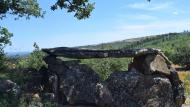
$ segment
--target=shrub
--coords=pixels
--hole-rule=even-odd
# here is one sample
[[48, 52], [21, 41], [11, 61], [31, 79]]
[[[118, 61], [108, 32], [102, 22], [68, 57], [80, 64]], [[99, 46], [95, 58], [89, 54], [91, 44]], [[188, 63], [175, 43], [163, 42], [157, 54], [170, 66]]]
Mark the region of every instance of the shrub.
[[18, 68], [22, 68], [20, 69], [27, 68], [31, 68], [39, 70], [41, 67], [45, 65], [45, 61], [44, 63], [43, 58], [45, 55], [46, 54], [42, 52], [39, 47], [35, 42], [34, 45], [33, 45], [35, 49], [34, 50], [28, 57], [22, 58], [18, 61]]
[[184, 45], [179, 47], [177, 47], [176, 52], [174, 56], [175, 56], [175, 58], [174, 62], [179, 64], [187, 68], [190, 68], [190, 45], [188, 44]]
[[88, 59], [82, 60], [82, 63], [87, 64], [89, 66], [98, 73], [101, 78], [102, 79], [104, 80], [108, 78], [111, 73], [117, 71], [127, 71], [128, 67], [128, 64], [130, 60], [127, 58], [104, 58], [100, 59]]

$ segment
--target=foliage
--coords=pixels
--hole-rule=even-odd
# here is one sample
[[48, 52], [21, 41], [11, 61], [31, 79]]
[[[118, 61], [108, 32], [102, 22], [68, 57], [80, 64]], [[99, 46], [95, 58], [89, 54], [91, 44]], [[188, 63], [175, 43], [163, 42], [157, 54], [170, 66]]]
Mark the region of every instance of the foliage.
[[0, 107], [18, 107], [19, 98], [18, 98], [14, 95], [11, 93], [8, 93], [4, 94], [0, 94]]
[[10, 38], [14, 35], [8, 31], [8, 29], [1, 27], [0, 28], [0, 48], [4, 48], [5, 46], [9, 44], [10, 46], [11, 43]]
[[44, 63], [43, 58], [45, 54], [40, 50], [39, 46], [35, 43], [33, 44], [35, 45], [33, 45], [35, 49], [34, 50], [29, 56], [25, 58], [21, 58], [18, 63], [18, 68], [22, 69], [25, 68], [31, 68], [39, 70], [41, 67], [45, 65], [45, 61]]
[[44, 106], [45, 107], [60, 107], [59, 104], [55, 103], [57, 102], [44, 101], [42, 102]]
[[67, 12], [74, 12], [74, 16], [78, 19], [82, 19], [89, 18], [90, 14], [94, 8], [94, 3], [89, 3], [89, 0], [57, 0], [57, 2], [50, 8], [53, 10], [57, 10], [55, 9], [62, 8], [60, 9], [64, 8], [67, 9]]
[[121, 59], [113, 58], [106, 58], [102, 59], [88, 59], [82, 60], [82, 63], [89, 65], [92, 69], [98, 73], [102, 80], [103, 78], [103, 80], [107, 79], [112, 72], [121, 71], [127, 71], [128, 64], [130, 60], [127, 58], [119, 58]]
[[190, 68], [190, 44], [185, 44], [185, 45], [178, 47], [177, 47], [175, 55], [175, 63], [177, 63], [181, 65], [187, 67], [185, 68]]
[[20, 17], [24, 17], [29, 18], [31, 16], [39, 17], [43, 16], [43, 13], [41, 11], [42, 9], [40, 8], [38, 3], [37, 0], [1, 0], [0, 3], [0, 18], [3, 19], [8, 14], [14, 15]]
[[5, 59], [4, 50], [5, 46], [12, 44], [11, 43], [10, 39], [13, 35], [13, 34], [9, 32], [6, 28], [0, 27], [0, 70], [4, 69], [6, 67], [4, 66], [5, 64], [4, 65]]
[[49, 101], [42, 101], [38, 99], [33, 98], [32, 95], [23, 95], [19, 96], [21, 98], [18, 98], [18, 96], [15, 96], [10, 94], [3, 94], [1, 95], [0, 96], [0, 107], [60, 107], [57, 103]]
[[[0, 3], [0, 18], [3, 19], [8, 14], [14, 15], [15, 16], [19, 16], [16, 19], [20, 17], [26, 17], [28, 19], [31, 17], [29, 16], [39, 17], [43, 17], [45, 12], [41, 10], [43, 9], [41, 7], [40, 9], [39, 2], [38, 4], [37, 0], [1, 0]], [[90, 15], [90, 14], [94, 8], [94, 3], [89, 3], [89, 1], [87, 0], [57, 0], [53, 6], [50, 7], [52, 8], [50, 9], [55, 10], [59, 8], [63, 9], [63, 8], [67, 10], [68, 13], [73, 12], [75, 17], [79, 19], [84, 19], [89, 17]]]

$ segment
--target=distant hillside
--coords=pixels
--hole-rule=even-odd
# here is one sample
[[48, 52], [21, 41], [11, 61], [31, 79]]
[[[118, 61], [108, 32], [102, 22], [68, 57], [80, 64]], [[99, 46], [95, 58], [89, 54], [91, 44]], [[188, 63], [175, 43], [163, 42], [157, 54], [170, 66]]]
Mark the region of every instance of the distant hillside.
[[96, 45], [83, 46], [79, 48], [96, 49], [120, 49], [124, 48], [127, 49], [144, 48], [157, 48], [161, 49], [170, 59], [172, 56], [172, 54], [174, 54], [177, 48], [178, 48], [183, 45], [190, 45], [190, 32], [184, 32], [180, 33], [171, 33], [159, 35], [150, 36], [138, 38], [128, 39], [122, 41], [118, 41], [109, 43], [105, 43]]
[[95, 49], [119, 49], [125, 47], [125, 46], [133, 43], [136, 42], [144, 40], [148, 38], [152, 38], [154, 36], [146, 36], [148, 37], [135, 38], [129, 39], [118, 41], [113, 42], [105, 43], [94, 45], [81, 46], [80, 48]]
[[11, 57], [26, 57], [31, 53], [29, 52], [8, 52], [7, 51], [6, 56]]
[[[104, 43], [96, 45], [92, 45], [82, 46], [79, 48], [95, 49], [113, 49], [130, 48], [137, 48], [148, 47], [157, 45], [159, 45], [154, 48], [159, 47], [161, 47], [159, 46], [167, 41], [171, 42], [177, 41], [175, 40], [181, 38], [186, 38], [190, 33], [188, 32], [184, 32], [182, 33], [171, 33], [159, 35], [148, 36], [144, 37], [128, 39], [125, 40], [112, 42], [108, 43]], [[179, 39], [178, 41], [180, 41]]]

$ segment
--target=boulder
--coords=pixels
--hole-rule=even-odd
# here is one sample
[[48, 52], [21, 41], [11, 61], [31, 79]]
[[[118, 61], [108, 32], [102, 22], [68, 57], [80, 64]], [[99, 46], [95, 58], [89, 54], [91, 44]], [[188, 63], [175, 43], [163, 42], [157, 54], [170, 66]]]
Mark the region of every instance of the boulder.
[[109, 89], [112, 94], [113, 99], [113, 103], [112, 107], [174, 107], [178, 106], [176, 105], [174, 100], [172, 86], [169, 79], [164, 76], [156, 75], [145, 75], [141, 73], [134, 69], [129, 70], [131, 71], [125, 72], [116, 72], [114, 73], [106, 80], [108, 89]]
[[160, 76], [163, 75], [168, 78], [171, 83], [173, 92], [174, 93], [173, 98], [175, 99], [175, 103], [180, 107], [185, 101], [184, 92], [184, 88], [183, 88], [181, 80], [180, 80], [176, 71], [171, 65], [172, 65], [171, 61], [161, 52], [157, 54], [152, 54], [142, 55], [134, 57], [134, 58], [133, 62], [129, 65], [129, 70], [130, 70], [135, 68], [139, 72], [143, 74], [148, 76], [149, 75], [156, 75]]
[[184, 89], [182, 85], [182, 81], [180, 80], [178, 75], [176, 71], [172, 71], [170, 77], [169, 75], [170, 82], [171, 80], [172, 88], [174, 93], [174, 97], [176, 104], [180, 107], [181, 107], [182, 103], [183, 105], [185, 101], [184, 90]]
[[58, 75], [60, 87], [59, 85], [59, 92], [64, 95], [68, 103], [72, 105], [81, 104], [95, 104], [96, 98], [96, 85], [100, 80], [100, 79], [97, 73], [96, 73], [90, 68], [88, 66], [75, 63], [74, 63], [71, 61], [67, 62], [64, 62], [64, 65], [62, 65], [64, 69], [62, 69], [62, 71], [61, 75]]
[[20, 88], [17, 84], [10, 80], [0, 80], [0, 93], [11, 93], [15, 95], [16, 95], [20, 93]]
[[108, 88], [107, 87], [105, 83], [97, 83], [96, 86], [96, 97], [97, 95], [96, 100], [96, 105], [99, 107], [110, 107], [112, 105], [113, 101], [112, 95]]
[[134, 59], [132, 63], [133, 64], [130, 64], [129, 68], [136, 68], [136, 69], [144, 74], [148, 74], [159, 73], [167, 75], [170, 75], [171, 71], [172, 70], [174, 69], [169, 66], [171, 65], [168, 65], [168, 61], [162, 56], [159, 54], [149, 54], [147, 55], [142, 55], [134, 57]]
[[[64, 61], [59, 58], [49, 55], [51, 56], [48, 56], [44, 59], [48, 65], [49, 72], [50, 70], [54, 75], [53, 77], [53, 75], [48, 79], [53, 82], [51, 82], [53, 87], [58, 87], [53, 89], [57, 90], [55, 92], [54, 90], [55, 96], [59, 101], [59, 103], [65, 104], [76, 105], [80, 104], [87, 105], [97, 105], [100, 107], [104, 107], [112, 103], [112, 98], [110, 93], [108, 89], [101, 83], [99, 75], [93, 70], [91, 68], [84, 64], [80, 64], [80, 60], [76, 60]], [[55, 82], [55, 77], [57, 78]]]
[[43, 91], [43, 87], [42, 82], [43, 75], [42, 75], [38, 72], [33, 72], [27, 81], [24, 88], [24, 91], [31, 93], [38, 93]]
[[51, 88], [53, 88], [52, 85], [53, 87], [52, 82], [52, 73], [48, 72], [49, 70], [44, 66], [42, 66], [40, 70], [36, 71], [38, 70], [32, 69], [34, 70], [28, 69], [28, 72], [26, 68], [25, 73], [25, 75], [29, 77], [25, 80], [26, 83], [24, 89], [24, 91], [31, 93], [39, 93], [43, 91], [44, 92], [51, 93], [53, 89]]

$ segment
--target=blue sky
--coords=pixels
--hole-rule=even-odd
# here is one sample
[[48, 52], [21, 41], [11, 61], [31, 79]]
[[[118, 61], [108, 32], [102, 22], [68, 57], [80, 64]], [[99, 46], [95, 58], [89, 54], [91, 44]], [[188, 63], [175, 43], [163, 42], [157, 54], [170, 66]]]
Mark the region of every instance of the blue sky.
[[39, 19], [32, 18], [29, 20], [25, 20], [25, 18], [20, 19], [15, 21], [13, 16], [9, 16], [5, 19], [1, 21], [1, 26], [6, 27], [12, 32], [14, 33], [14, 37], [12, 39], [12, 46], [7, 47], [6, 50], [8, 52], [23, 51], [29, 51], [33, 50], [33, 43], [36, 42], [42, 48], [48, 48], [66, 46], [77, 46], [95, 44], [114, 41], [137, 37], [146, 36], [171, 32], [181, 32], [184, 30], [190, 30], [190, 0], [153, 0], [150, 3], [145, 0], [91, 0], [91, 2], [95, 2], [95, 9], [89, 19], [83, 20], [80, 21], [73, 17], [73, 14], [67, 13], [63, 10], [53, 11], [50, 10], [50, 6], [56, 1], [54, 0], [38, 0], [41, 6], [46, 12], [44, 19], [38, 18]]

